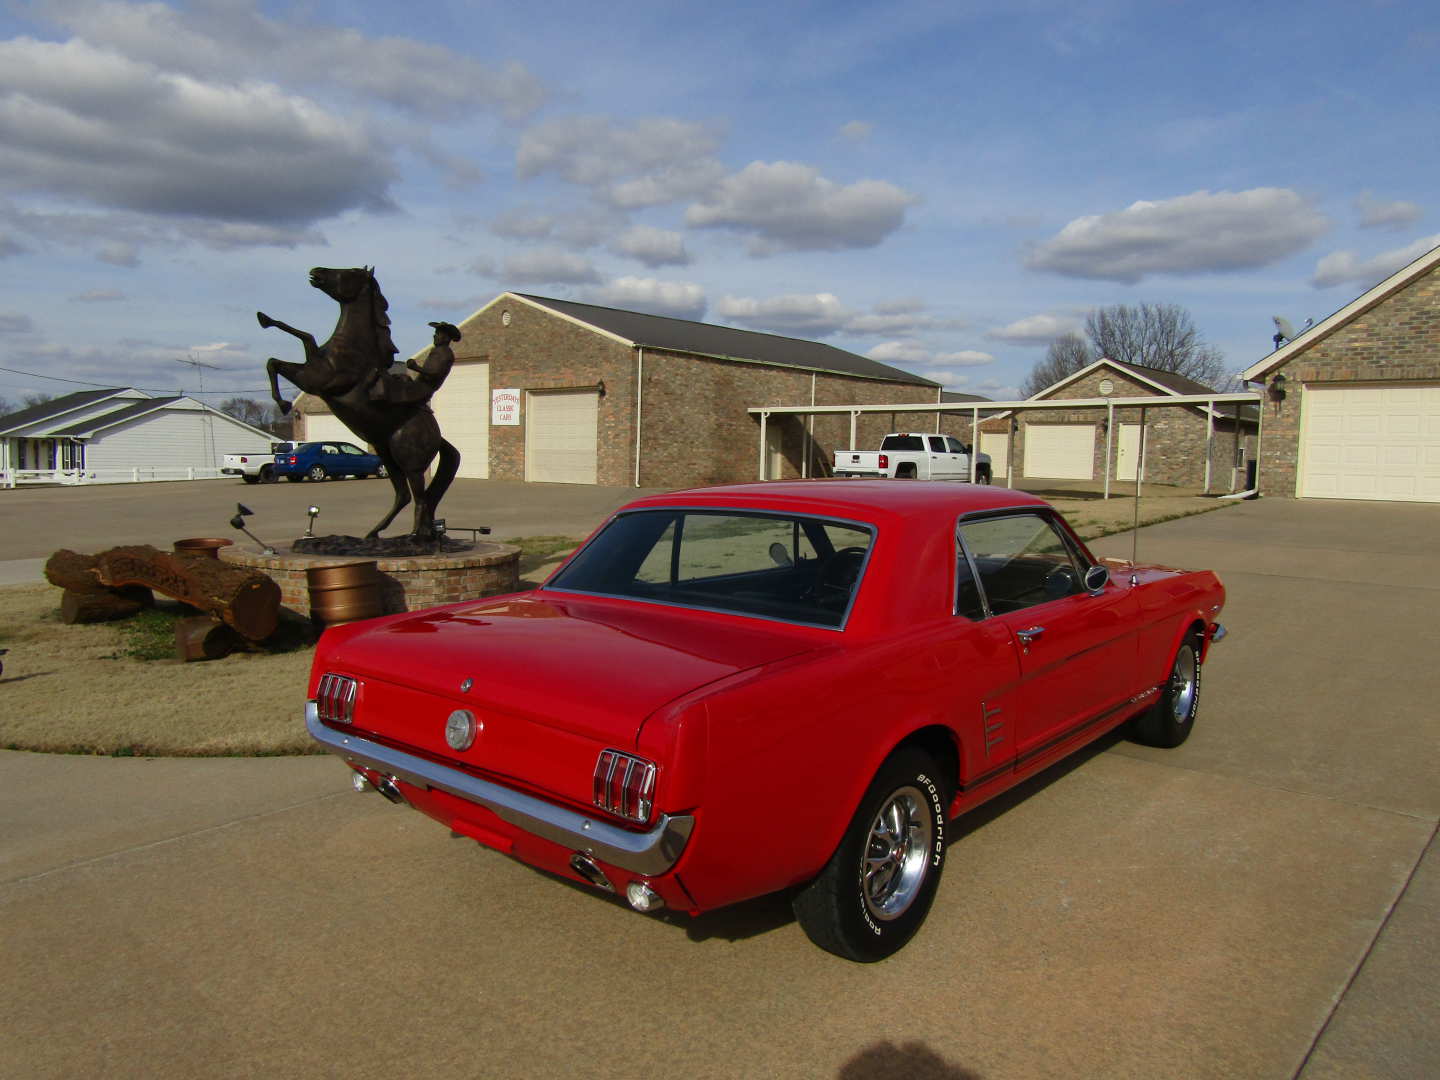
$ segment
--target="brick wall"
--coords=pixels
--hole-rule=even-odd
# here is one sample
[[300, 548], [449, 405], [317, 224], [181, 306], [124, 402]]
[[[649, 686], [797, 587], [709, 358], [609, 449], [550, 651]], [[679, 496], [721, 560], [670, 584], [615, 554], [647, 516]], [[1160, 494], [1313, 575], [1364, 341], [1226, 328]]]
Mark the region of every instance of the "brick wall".
[[1300, 432], [1306, 386], [1403, 382], [1435, 382], [1440, 379], [1440, 267], [1436, 267], [1291, 358], [1282, 369], [1286, 377], [1286, 399], [1277, 404], [1267, 400], [1264, 406], [1264, 425], [1259, 468], [1262, 495], [1293, 497], [1296, 493]]

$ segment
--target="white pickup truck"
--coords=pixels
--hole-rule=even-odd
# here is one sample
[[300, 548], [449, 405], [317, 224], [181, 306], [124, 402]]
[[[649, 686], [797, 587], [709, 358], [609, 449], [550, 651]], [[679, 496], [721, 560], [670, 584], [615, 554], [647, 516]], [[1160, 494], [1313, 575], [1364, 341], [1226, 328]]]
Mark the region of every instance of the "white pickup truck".
[[273, 470], [276, 453], [288, 452], [292, 443], [272, 443], [271, 453], [228, 453], [223, 455], [220, 473], [228, 475], [238, 475], [248, 484], [273, 482], [275, 478]]
[[[880, 477], [903, 479], [944, 479], [969, 481], [971, 477], [971, 447], [950, 436], [930, 433], [892, 433], [885, 436], [878, 451], [839, 450], [835, 452], [834, 470], [835, 476]], [[986, 453], [978, 453], [975, 467], [975, 481], [990, 484], [992, 476], [991, 458]]]

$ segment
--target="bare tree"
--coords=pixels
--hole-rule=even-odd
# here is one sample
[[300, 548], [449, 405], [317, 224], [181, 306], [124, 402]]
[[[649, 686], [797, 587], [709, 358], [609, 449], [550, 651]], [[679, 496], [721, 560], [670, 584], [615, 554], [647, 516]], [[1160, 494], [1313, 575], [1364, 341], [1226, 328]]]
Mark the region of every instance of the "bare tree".
[[1186, 308], [1172, 304], [1144, 303], [1134, 306], [1121, 304], [1094, 309], [1086, 318], [1084, 337], [1072, 332], [1052, 341], [1044, 360], [1037, 363], [1021, 384], [1022, 395], [1029, 397], [1102, 357], [1174, 373], [1216, 389], [1224, 389], [1233, 381], [1227, 373], [1223, 353], [1202, 338]]
[[1227, 381], [1223, 354], [1203, 339], [1186, 308], [1173, 304], [1143, 303], [1135, 306], [1121, 304], [1095, 309], [1086, 318], [1086, 334], [1099, 355], [1123, 362], [1175, 373], [1210, 387], [1217, 387]]
[[0, 417], [8, 416], [11, 413], [19, 411], [19, 407], [6, 398], [0, 396]]
[[23, 407], [28, 408], [48, 402], [54, 399], [55, 395], [43, 392], [34, 392], [22, 395]]
[[265, 430], [278, 437], [287, 438], [289, 434], [289, 421], [281, 415], [274, 404], [236, 396], [222, 402], [216, 407], [222, 412], [254, 427]]
[[1036, 364], [1021, 383], [1020, 391], [1021, 397], [1029, 397], [1094, 362], [1098, 357], [1088, 342], [1077, 333], [1070, 332], [1051, 342], [1044, 360]]

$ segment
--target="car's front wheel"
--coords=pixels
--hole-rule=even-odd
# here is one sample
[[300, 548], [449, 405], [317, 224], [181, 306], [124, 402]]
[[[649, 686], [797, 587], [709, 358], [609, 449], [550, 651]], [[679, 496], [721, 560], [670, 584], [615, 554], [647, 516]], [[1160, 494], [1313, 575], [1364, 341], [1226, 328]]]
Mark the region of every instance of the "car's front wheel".
[[813, 943], [830, 952], [858, 962], [872, 962], [887, 958], [907, 943], [923, 923], [935, 895], [944, 866], [946, 815], [950, 796], [947, 783], [932, 756], [916, 748], [903, 748], [884, 763], [869, 787], [834, 854], [819, 875], [794, 898], [793, 907], [799, 923]]
[[1201, 640], [1193, 630], [1179, 646], [1159, 700], [1149, 709], [1131, 722], [1131, 737], [1142, 744], [1165, 748], [1178, 747], [1187, 739], [1193, 727], [1198, 708], [1201, 683]]
[[327, 477], [327, 473], [324, 467], [318, 464], [309, 468], [306, 474], [311, 481], [324, 481]]

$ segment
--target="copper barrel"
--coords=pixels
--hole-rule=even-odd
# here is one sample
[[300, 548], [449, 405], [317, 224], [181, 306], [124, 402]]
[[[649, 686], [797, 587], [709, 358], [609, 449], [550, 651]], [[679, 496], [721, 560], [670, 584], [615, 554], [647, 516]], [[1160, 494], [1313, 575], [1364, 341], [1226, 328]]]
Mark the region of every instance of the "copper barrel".
[[207, 556], [218, 559], [218, 552], [219, 548], [232, 545], [233, 541], [227, 538], [189, 538], [173, 541], [173, 553]]
[[312, 621], [326, 627], [377, 617], [384, 613], [380, 574], [375, 561], [356, 561], [345, 563], [310, 567], [306, 571]]

